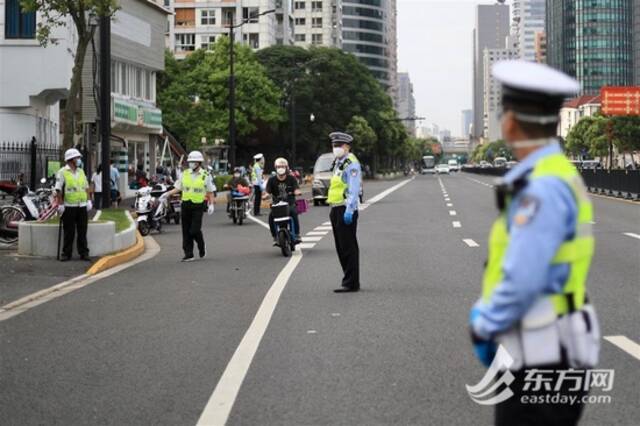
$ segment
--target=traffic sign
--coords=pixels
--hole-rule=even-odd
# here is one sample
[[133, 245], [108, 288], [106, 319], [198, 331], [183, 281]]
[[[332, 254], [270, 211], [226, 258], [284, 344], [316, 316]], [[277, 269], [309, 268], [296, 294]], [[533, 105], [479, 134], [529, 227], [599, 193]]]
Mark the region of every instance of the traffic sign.
[[609, 86], [611, 87], [604, 87], [601, 89], [602, 111], [605, 115], [640, 115], [640, 86], [618, 87]]

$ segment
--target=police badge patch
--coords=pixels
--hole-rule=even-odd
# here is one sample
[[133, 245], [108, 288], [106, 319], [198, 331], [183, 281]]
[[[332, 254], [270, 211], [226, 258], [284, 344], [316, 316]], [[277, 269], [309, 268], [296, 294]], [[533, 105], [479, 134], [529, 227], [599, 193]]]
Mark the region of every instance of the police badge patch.
[[537, 213], [539, 206], [539, 201], [537, 198], [530, 196], [523, 196], [519, 203], [518, 207], [514, 216], [513, 221], [514, 225], [519, 226], [523, 226], [531, 222]]

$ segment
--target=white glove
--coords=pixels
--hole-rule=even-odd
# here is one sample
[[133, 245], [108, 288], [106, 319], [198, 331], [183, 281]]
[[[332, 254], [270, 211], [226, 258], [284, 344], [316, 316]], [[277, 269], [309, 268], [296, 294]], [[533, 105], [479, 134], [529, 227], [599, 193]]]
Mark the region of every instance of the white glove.
[[61, 205], [58, 205], [57, 210], [58, 214], [61, 216], [62, 216], [65, 210], [65, 206], [63, 204], [59, 204]]
[[166, 192], [162, 194], [159, 198], [160, 200], [164, 200], [168, 198], [168, 192]]
[[208, 215], [212, 215], [214, 213], [215, 207], [214, 209], [214, 204], [212, 203], [208, 205], [208, 212], [207, 210]]
[[90, 200], [88, 200], [86, 206], [87, 211], [91, 211], [93, 207], [92, 201]]

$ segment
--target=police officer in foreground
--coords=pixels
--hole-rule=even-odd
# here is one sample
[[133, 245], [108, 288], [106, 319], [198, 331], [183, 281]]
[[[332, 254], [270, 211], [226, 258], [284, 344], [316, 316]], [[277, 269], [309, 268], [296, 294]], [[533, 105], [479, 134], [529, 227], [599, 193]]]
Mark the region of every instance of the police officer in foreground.
[[336, 293], [357, 292], [360, 288], [359, 265], [359, 249], [357, 239], [358, 203], [361, 184], [361, 166], [355, 155], [351, 153], [352, 136], [340, 131], [329, 134], [331, 141], [335, 158], [333, 169], [333, 176], [330, 182], [327, 201], [331, 208], [330, 216], [336, 248], [341, 266], [344, 273], [341, 287], [335, 290]]
[[61, 261], [67, 261], [71, 259], [74, 236], [77, 230], [77, 249], [82, 260], [90, 261], [87, 239], [88, 213], [92, 208], [92, 203], [89, 196], [90, 192], [89, 185], [84, 171], [81, 167], [81, 154], [77, 149], [71, 148], [66, 151], [64, 157], [66, 165], [57, 172], [55, 188], [57, 192], [58, 206], [58, 213], [61, 217], [64, 233], [64, 238]]
[[[565, 98], [579, 92], [579, 83], [569, 76], [544, 65], [520, 61], [505, 61], [494, 65], [493, 76], [502, 86], [502, 134], [519, 162], [496, 186], [499, 216], [491, 229], [488, 260], [483, 280], [482, 297], [471, 310], [470, 323], [475, 354], [486, 367], [493, 362], [511, 370], [515, 380], [509, 387], [515, 395], [495, 406], [496, 425], [576, 425], [583, 409], [583, 404], [555, 403], [525, 404], [521, 397], [526, 394], [541, 396], [556, 394], [576, 396], [578, 401], [586, 394], [583, 372], [581, 385], [575, 391], [576, 373], [558, 382], [564, 371], [571, 368], [581, 370], [592, 368], [597, 364], [599, 349], [599, 326], [595, 312], [586, 295], [586, 282], [594, 250], [594, 240], [591, 230], [593, 211], [581, 176], [565, 156], [556, 137], [559, 112]], [[553, 370], [555, 380], [547, 391], [544, 386], [535, 392], [523, 385], [532, 369]], [[512, 363], [494, 357], [500, 344], [512, 359]]]
[[253, 212], [255, 216], [259, 216], [262, 198], [262, 194], [264, 182], [263, 179], [264, 166], [265, 162], [264, 155], [260, 153], [254, 156], [254, 163], [251, 168], [251, 178], [252, 184], [254, 188], [254, 207]]
[[175, 184], [173, 189], [162, 195], [163, 200], [178, 192], [182, 191], [181, 218], [184, 256], [181, 262], [190, 262], [194, 260], [194, 240], [197, 244], [200, 258], [204, 258], [206, 254], [206, 246], [202, 231], [202, 220], [205, 209], [211, 216], [214, 212], [214, 193], [216, 189], [213, 183], [212, 176], [203, 168], [204, 158], [200, 151], [192, 151], [188, 156], [187, 161], [189, 165], [189, 169], [183, 171], [180, 178]]

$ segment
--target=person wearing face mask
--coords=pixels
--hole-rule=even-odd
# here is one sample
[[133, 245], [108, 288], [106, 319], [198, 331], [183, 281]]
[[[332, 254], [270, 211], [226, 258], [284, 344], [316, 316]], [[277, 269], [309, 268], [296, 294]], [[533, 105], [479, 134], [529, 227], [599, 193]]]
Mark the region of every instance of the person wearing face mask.
[[224, 185], [224, 189], [230, 190], [227, 196], [227, 202], [228, 200], [226, 212], [229, 213], [230, 209], [230, 205], [233, 197], [232, 192], [238, 190], [238, 186], [249, 188], [250, 184], [246, 178], [242, 176], [242, 171], [240, 167], [236, 167], [233, 174], [232, 178], [228, 183]]
[[[301, 232], [298, 215], [296, 207], [296, 196], [302, 195], [297, 179], [290, 174], [287, 160], [283, 158], [277, 158], [274, 164], [276, 171], [276, 175], [269, 178], [266, 185], [265, 194], [262, 198], [267, 198], [270, 194], [274, 203], [284, 201], [288, 203], [291, 217], [294, 223], [294, 236], [296, 244], [301, 242], [300, 236]], [[275, 245], [277, 245], [277, 240], [275, 222], [271, 213], [269, 216], [269, 224], [272, 237]]]
[[174, 193], [182, 192], [181, 219], [184, 256], [182, 262], [190, 262], [194, 260], [194, 240], [198, 247], [200, 258], [204, 258], [206, 254], [206, 246], [202, 231], [202, 220], [205, 209], [210, 216], [214, 213], [214, 193], [216, 189], [211, 176], [203, 167], [204, 157], [200, 151], [192, 151], [188, 156], [187, 161], [190, 169], [183, 171], [180, 178], [175, 184], [173, 189], [162, 195], [161, 199], [170, 198]]
[[88, 213], [92, 208], [89, 185], [83, 169], [79, 166], [82, 156], [77, 149], [72, 148], [65, 152], [65, 159], [66, 165], [57, 172], [55, 186], [58, 205], [58, 213], [61, 217], [64, 234], [61, 262], [71, 260], [74, 236], [77, 230], [77, 247], [81, 260], [90, 260], [87, 239]]
[[251, 169], [251, 179], [254, 190], [255, 197], [254, 200], [254, 216], [260, 216], [260, 209], [262, 197], [262, 192], [264, 183], [263, 180], [263, 176], [265, 160], [264, 155], [260, 153], [254, 156], [254, 163]]
[[332, 145], [335, 158], [333, 169], [333, 176], [330, 182], [327, 201], [331, 207], [330, 218], [333, 230], [335, 244], [339, 259], [344, 274], [340, 288], [333, 291], [337, 293], [356, 292], [360, 290], [359, 269], [359, 248], [357, 239], [358, 204], [362, 177], [360, 164], [355, 155], [351, 153], [351, 145], [354, 137], [342, 132], [334, 132], [329, 135]]

